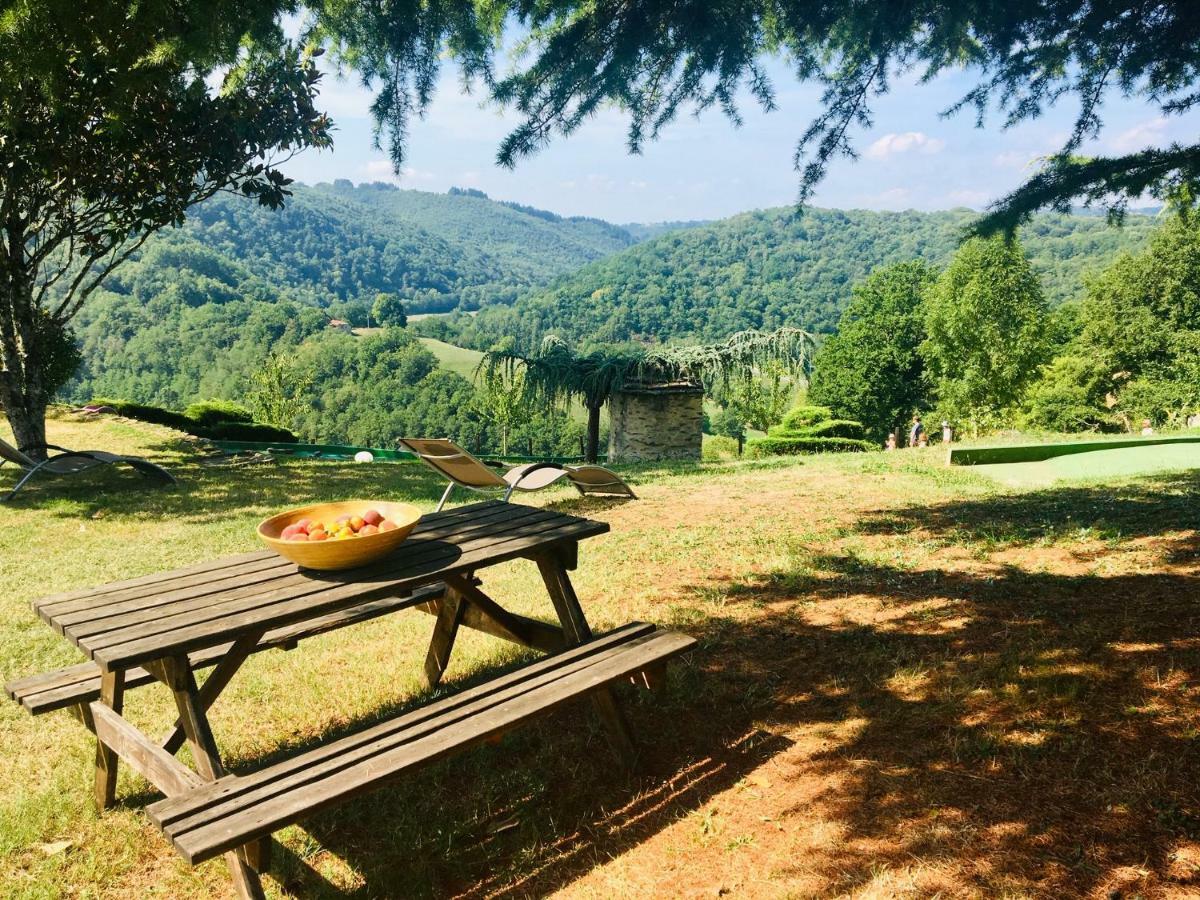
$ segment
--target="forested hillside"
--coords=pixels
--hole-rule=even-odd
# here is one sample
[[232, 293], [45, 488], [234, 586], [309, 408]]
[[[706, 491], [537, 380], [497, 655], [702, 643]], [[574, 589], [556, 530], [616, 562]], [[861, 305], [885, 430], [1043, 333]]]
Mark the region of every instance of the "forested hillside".
[[[422, 332], [483, 349], [504, 335], [515, 335], [520, 343], [530, 347], [551, 331], [571, 340], [614, 342], [630, 340], [718, 340], [741, 329], [796, 326], [831, 333], [850, 295], [849, 287], [879, 265], [919, 258], [939, 267], [947, 263], [973, 214], [966, 209], [932, 213], [811, 210], [798, 217], [791, 207], [743, 214], [723, 221], [667, 233], [588, 265], [547, 289], [524, 294], [513, 306], [488, 308], [472, 319], [461, 317], [422, 323]], [[1080, 295], [1086, 275], [1099, 270], [1121, 250], [1140, 248], [1155, 224], [1152, 218], [1131, 215], [1123, 228], [1109, 227], [1103, 218], [1043, 214], [1022, 230], [1021, 237], [1052, 304]]]
[[409, 312], [447, 311], [461, 305], [469, 309], [492, 302], [510, 302], [519, 292], [542, 285], [589, 262], [629, 246], [636, 240], [622, 228], [594, 219], [566, 219], [541, 210], [490, 200], [481, 192], [456, 190], [443, 194], [399, 190], [387, 184], [338, 183], [294, 187], [294, 196], [282, 211], [267, 210], [240, 197], [219, 196], [193, 209], [183, 227], [160, 234], [106, 283], [107, 291], [142, 301], [167, 291], [188, 306], [234, 299], [289, 299], [320, 306], [361, 299], [368, 304], [378, 291], [400, 295]]

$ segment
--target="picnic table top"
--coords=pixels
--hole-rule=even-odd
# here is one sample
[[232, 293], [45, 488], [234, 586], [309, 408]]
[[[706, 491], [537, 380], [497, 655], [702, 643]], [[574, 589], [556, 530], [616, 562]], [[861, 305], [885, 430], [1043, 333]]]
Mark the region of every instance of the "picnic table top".
[[109, 672], [217, 645], [248, 635], [307, 620], [375, 597], [396, 596], [451, 575], [470, 571], [522, 556], [528, 556], [609, 531], [607, 523], [512, 503], [486, 501], [424, 516], [408, 539], [384, 559], [360, 568], [336, 572], [304, 570], [269, 550], [241, 554], [183, 568], [43, 598], [33, 603], [37, 614]]

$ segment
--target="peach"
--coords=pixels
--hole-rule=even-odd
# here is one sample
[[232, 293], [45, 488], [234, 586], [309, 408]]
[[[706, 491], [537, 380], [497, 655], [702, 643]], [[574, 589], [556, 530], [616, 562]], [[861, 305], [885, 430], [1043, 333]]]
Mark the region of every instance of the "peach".
[[383, 516], [376, 510], [370, 509], [363, 513], [361, 517], [365, 524], [372, 526], [378, 526], [383, 520]]
[[380, 522], [378, 527], [380, 531], [385, 532], [395, 530], [399, 527], [398, 525], [389, 519], [384, 519]]
[[349, 519], [348, 523], [352, 531], [358, 532], [366, 523], [363, 517], [355, 516]]
[[318, 529], [309, 532], [307, 536], [307, 540], [312, 541], [323, 541], [328, 539], [328, 534], [323, 530]]
[[357, 534], [360, 536], [365, 536], [378, 533], [380, 529], [375, 524], [364, 524]]
[[309, 530], [309, 526], [313, 523], [309, 518], [303, 518], [292, 524], [296, 527], [306, 532]]

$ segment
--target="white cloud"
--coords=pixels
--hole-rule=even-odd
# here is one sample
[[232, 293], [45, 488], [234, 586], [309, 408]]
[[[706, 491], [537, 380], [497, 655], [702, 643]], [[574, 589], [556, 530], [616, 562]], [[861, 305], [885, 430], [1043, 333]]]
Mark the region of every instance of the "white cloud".
[[1109, 141], [1111, 147], [1120, 152], [1129, 152], [1142, 149], [1149, 145], [1160, 141], [1167, 125], [1167, 119], [1163, 116], [1159, 116], [1138, 124], [1118, 134]]
[[370, 180], [385, 181], [394, 183], [429, 182], [434, 181], [437, 177], [435, 173], [410, 167], [406, 167], [401, 170], [400, 177], [396, 177], [391, 161], [386, 159], [375, 159], [362, 164], [359, 168], [359, 173], [364, 176], [364, 180]]
[[939, 153], [945, 148], [945, 140], [930, 137], [922, 132], [887, 133], [870, 145], [864, 153], [868, 158], [881, 160], [893, 155], [913, 151], [928, 155]]
[[981, 190], [960, 189], [952, 191], [947, 194], [947, 201], [956, 206], [978, 207], [983, 205], [991, 198], [988, 192]]

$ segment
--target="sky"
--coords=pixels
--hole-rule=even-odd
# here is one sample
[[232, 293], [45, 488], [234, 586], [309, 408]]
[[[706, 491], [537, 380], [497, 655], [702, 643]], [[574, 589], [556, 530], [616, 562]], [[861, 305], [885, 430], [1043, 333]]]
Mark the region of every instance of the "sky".
[[[464, 94], [453, 71], [444, 72], [435, 100], [424, 119], [411, 123], [406, 169], [397, 177], [385, 152], [372, 147], [371, 92], [352, 78], [326, 74], [319, 103], [335, 122], [333, 150], [305, 152], [284, 167], [288, 175], [309, 184], [343, 178], [356, 182], [389, 181], [409, 189], [443, 192], [452, 186], [478, 188], [496, 199], [517, 201], [565, 215], [593, 216], [619, 223], [721, 218], [752, 209], [790, 205], [796, 201], [799, 177], [792, 165], [796, 142], [819, 108], [819, 87], [798, 84], [781, 62], [770, 66], [779, 108], [766, 114], [750, 101], [742, 103], [743, 125], [738, 129], [716, 109], [697, 116], [684, 114], [639, 156], [626, 153], [626, 119], [618, 110], [605, 110], [569, 138], [556, 137], [549, 147], [510, 170], [495, 164], [496, 149], [516, 117], [482, 106], [481, 97]], [[1037, 120], [1003, 131], [999, 114], [992, 113], [982, 130], [975, 127], [973, 109], [945, 119], [939, 114], [976, 83], [968, 73], [953, 73], [924, 85], [897, 80], [891, 93], [875, 100], [873, 128], [853, 134], [860, 159], [835, 161], [811, 202], [822, 207], [936, 210], [962, 206], [981, 209], [1019, 184], [1029, 173], [1030, 161], [1059, 149], [1071, 129], [1078, 106], [1071, 97]], [[1112, 95], [1102, 111], [1105, 126], [1098, 139], [1083, 148], [1084, 153], [1120, 153], [1177, 140], [1194, 141], [1200, 116], [1165, 117], [1149, 102]]]

